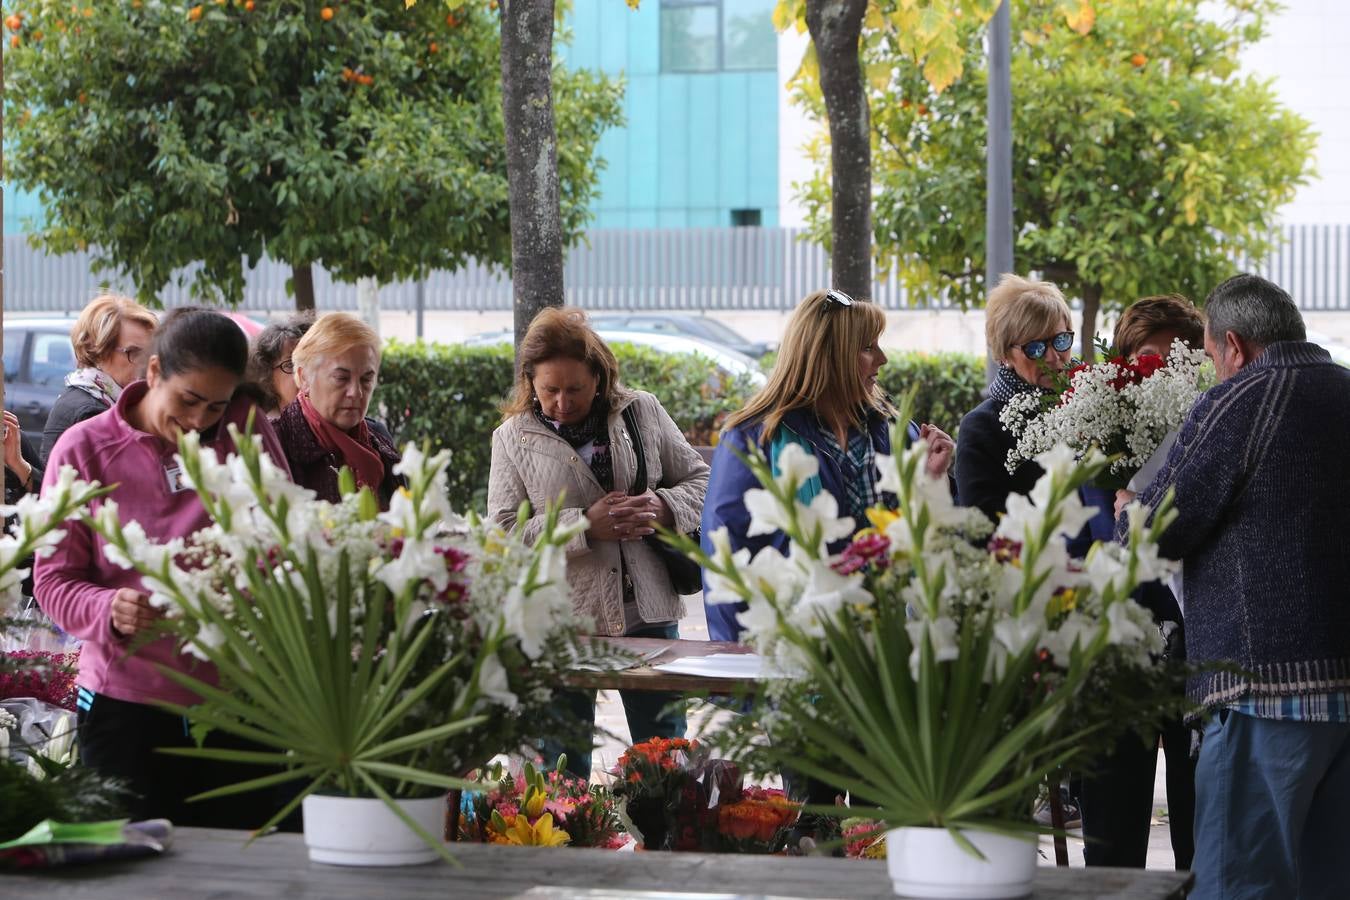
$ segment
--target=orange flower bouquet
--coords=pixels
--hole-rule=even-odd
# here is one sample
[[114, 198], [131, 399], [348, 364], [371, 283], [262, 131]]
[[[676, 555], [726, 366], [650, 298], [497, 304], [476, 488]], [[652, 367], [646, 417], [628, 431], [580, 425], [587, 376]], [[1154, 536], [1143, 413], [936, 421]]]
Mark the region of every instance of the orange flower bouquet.
[[708, 836], [711, 851], [768, 854], [781, 852], [785, 849], [789, 830], [799, 817], [800, 805], [788, 799], [783, 791], [752, 786], [745, 789], [739, 800], [718, 806], [716, 826]]

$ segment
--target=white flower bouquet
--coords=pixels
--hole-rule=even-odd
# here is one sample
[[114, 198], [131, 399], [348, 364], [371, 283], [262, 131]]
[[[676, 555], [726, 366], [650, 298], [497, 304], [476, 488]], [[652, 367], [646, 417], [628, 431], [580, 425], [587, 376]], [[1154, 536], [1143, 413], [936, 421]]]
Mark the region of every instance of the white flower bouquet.
[[1059, 394], [1022, 393], [1009, 400], [999, 416], [1005, 429], [1017, 437], [1017, 446], [1009, 452], [1006, 464], [1009, 471], [1057, 446], [1067, 446], [1081, 457], [1094, 449], [1112, 457], [1108, 468], [1094, 480], [1100, 487], [1121, 488], [1162, 449], [1163, 454], [1170, 447], [1171, 439], [1200, 395], [1214, 384], [1213, 370], [1202, 350], [1192, 350], [1179, 340], [1174, 342], [1167, 359], [1148, 354], [1133, 362], [1118, 356], [1096, 364], [1078, 366], [1068, 372], [1066, 388]]
[[428, 457], [413, 444], [405, 448], [399, 471], [409, 482], [382, 514], [368, 490], [357, 491], [344, 470], [342, 502], [329, 504], [293, 484], [263, 453], [258, 439], [234, 434], [240, 451], [222, 464], [190, 434], [181, 437], [178, 459], [213, 523], [185, 540], [151, 543], [137, 523], [120, 523], [116, 504], [105, 501], [89, 521], [108, 541], [106, 552], [116, 563], [139, 571], [167, 630], [181, 640], [183, 651], [215, 664], [219, 686], [166, 667], [164, 673], [203, 698], [197, 707], [168, 707], [198, 723], [257, 743], [258, 751], [199, 748], [166, 751], [194, 757], [272, 766], [273, 772], [210, 793], [214, 797], [301, 779], [304, 789], [271, 820], [279, 821], [308, 794], [321, 789], [381, 798], [423, 838], [432, 841], [390, 798], [429, 796], [469, 784], [463, 777], [499, 752], [508, 752], [552, 729], [552, 692], [578, 656], [589, 654], [570, 603], [563, 547], [572, 533], [551, 515], [534, 545], [489, 523], [455, 516], [444, 497], [449, 452]]
[[768, 680], [758, 713], [727, 734], [728, 749], [762, 768], [787, 768], [851, 794], [852, 807], [818, 807], [814, 812], [865, 817], [890, 827], [917, 826], [1004, 831], [1029, 830], [1031, 803], [1045, 774], [1076, 759], [1107, 724], [1132, 714], [1115, 703], [1120, 692], [1145, 710], [1162, 701], [1144, 687], [1163, 643], [1149, 613], [1129, 598], [1137, 583], [1165, 575], [1173, 565], [1157, 556], [1156, 537], [1173, 517], [1165, 505], [1147, 526], [1143, 509], [1132, 507], [1127, 545], [1097, 545], [1082, 566], [1067, 556], [1063, 536], [1076, 534], [1093, 512], [1077, 498], [1080, 485], [1104, 471], [1107, 459], [1091, 451], [1082, 462], [1063, 446], [1036, 458], [1046, 471], [1029, 497], [1010, 496], [1008, 512], [995, 530], [978, 510], [954, 507], [946, 483], [923, 475], [926, 446], [922, 442], [894, 457], [880, 457], [881, 489], [899, 497], [898, 510], [870, 509], [870, 524], [837, 556], [826, 552], [828, 541], [853, 531], [826, 493], [806, 505], [796, 497], [800, 484], [815, 471], [815, 459], [791, 446], [783, 450], [777, 479], [761, 457], [748, 460], [763, 487], [746, 493], [753, 534], [782, 528], [792, 539], [787, 559], [773, 549], [732, 552], [724, 532], [711, 535], [712, 558], [683, 543], [708, 569], [712, 602], [745, 602], [746, 638], [787, 678]]

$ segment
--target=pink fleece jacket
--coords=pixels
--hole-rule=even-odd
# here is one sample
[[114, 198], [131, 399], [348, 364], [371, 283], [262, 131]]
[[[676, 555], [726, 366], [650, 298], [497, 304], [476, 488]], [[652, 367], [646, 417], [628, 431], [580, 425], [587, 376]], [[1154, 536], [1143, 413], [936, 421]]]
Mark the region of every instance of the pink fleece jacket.
[[[166, 665], [212, 683], [217, 680], [214, 668], [178, 651], [169, 637], [136, 646], [113, 632], [110, 620], [111, 602], [118, 588], [144, 590], [139, 574], [114, 565], [103, 556], [104, 539], [79, 521], [66, 523], [66, 535], [51, 556], [36, 561], [33, 591], [40, 606], [61, 628], [82, 641], [77, 684], [99, 694], [130, 702], [168, 701], [191, 706], [200, 698], [159, 673], [154, 664]], [[82, 478], [118, 487], [107, 496], [116, 501], [122, 522], [138, 521], [150, 538], [161, 540], [184, 537], [211, 523], [194, 491], [171, 489], [168, 473], [176, 449], [158, 437], [135, 429], [126, 421], [125, 412], [144, 398], [148, 387], [143, 381], [128, 386], [112, 409], [74, 425], [60, 437], [49, 456], [43, 489], [56, 480], [63, 465], [73, 466]], [[242, 428], [254, 403], [240, 396], [231, 403], [210, 438], [202, 441], [222, 459], [235, 448], [226, 427], [233, 422]], [[284, 454], [267, 419], [259, 411], [253, 426], [276, 465], [288, 470]]]

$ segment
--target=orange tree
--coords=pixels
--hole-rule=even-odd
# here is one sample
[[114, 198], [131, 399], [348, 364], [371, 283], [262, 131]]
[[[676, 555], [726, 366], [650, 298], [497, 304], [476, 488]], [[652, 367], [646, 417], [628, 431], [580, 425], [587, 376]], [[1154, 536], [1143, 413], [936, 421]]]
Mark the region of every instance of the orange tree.
[[[1178, 291], [1200, 299], [1244, 257], [1259, 259], [1268, 252], [1278, 210], [1310, 174], [1314, 136], [1307, 122], [1280, 104], [1270, 83], [1238, 73], [1239, 50], [1261, 38], [1271, 0], [1123, 0], [1080, 7], [1086, 18], [1059, 0], [1012, 0], [1012, 50], [1015, 252], [1019, 270], [1038, 270], [1084, 301], [1084, 351], [1088, 354], [1098, 307], [1126, 303], [1145, 294]], [[879, 259], [897, 267], [912, 296], [947, 294], [965, 304], [984, 301], [986, 82], [977, 23], [960, 24], [968, 72], [939, 93], [892, 28], [867, 31], [863, 51], [871, 111], [875, 197], [874, 232]], [[802, 189], [814, 235], [822, 241], [829, 232], [830, 184], [823, 174]], [[820, 95], [804, 88], [798, 95], [823, 117]], [[827, 149], [816, 147], [822, 166]]]
[[[499, 65], [500, 27], [492, 0], [406, 7], [404, 0], [210, 0], [199, 4], [166, 0], [10, 0], [5, 9], [10, 42], [6, 62], [9, 176], [19, 185], [39, 191], [47, 213], [33, 240], [53, 252], [92, 247], [100, 266], [124, 270], [147, 299], [172, 279], [186, 279], [201, 298], [237, 302], [242, 295], [245, 268], [265, 255], [292, 266], [297, 307], [313, 306], [311, 265], [320, 262], [339, 279], [388, 281], [461, 266], [471, 258], [506, 265], [511, 257]], [[562, 228], [569, 240], [586, 222], [598, 171], [594, 151], [601, 131], [619, 120], [619, 85], [596, 75], [555, 68]]]

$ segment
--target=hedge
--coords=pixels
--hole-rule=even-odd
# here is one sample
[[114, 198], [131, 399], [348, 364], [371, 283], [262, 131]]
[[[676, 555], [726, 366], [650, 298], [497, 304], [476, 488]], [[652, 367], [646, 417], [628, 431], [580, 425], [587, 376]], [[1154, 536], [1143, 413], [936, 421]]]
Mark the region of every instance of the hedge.
[[[398, 442], [429, 440], [433, 450], [448, 446], [454, 454], [450, 472], [450, 500], [456, 510], [485, 509], [491, 450], [490, 435], [500, 421], [500, 407], [512, 387], [512, 350], [509, 346], [477, 347], [391, 341], [384, 350], [379, 385], [372, 404]], [[742, 406], [754, 390], [748, 379], [723, 377], [704, 357], [663, 353], [647, 347], [616, 343], [612, 345], [624, 385], [654, 393], [693, 444], [714, 444], [716, 430], [726, 415]], [[896, 396], [916, 383], [920, 384], [917, 417], [954, 433], [959, 417], [978, 403], [985, 382], [982, 358], [959, 354], [894, 353], [880, 376], [884, 388]]]

